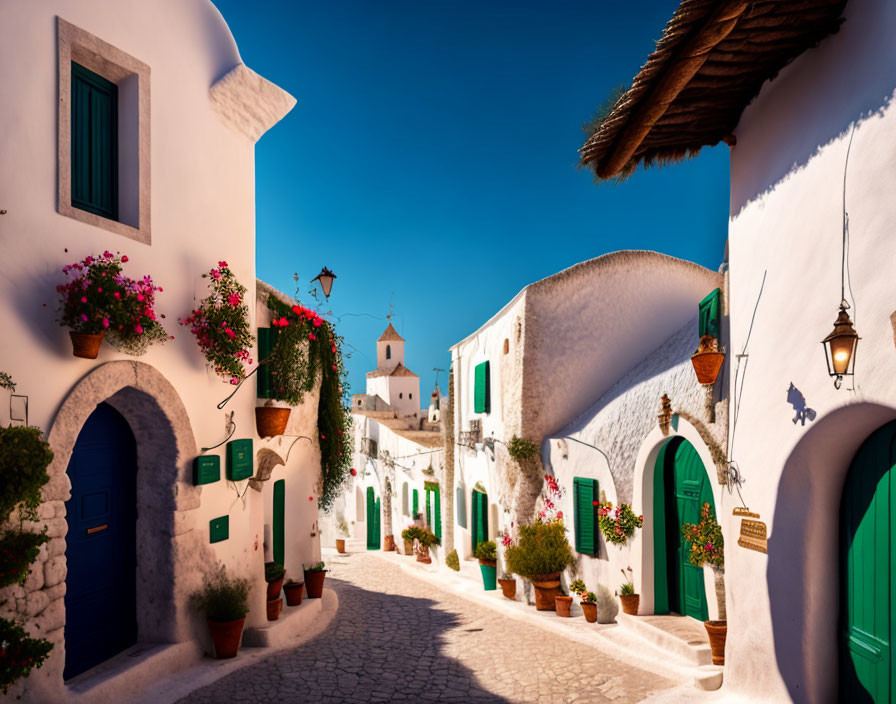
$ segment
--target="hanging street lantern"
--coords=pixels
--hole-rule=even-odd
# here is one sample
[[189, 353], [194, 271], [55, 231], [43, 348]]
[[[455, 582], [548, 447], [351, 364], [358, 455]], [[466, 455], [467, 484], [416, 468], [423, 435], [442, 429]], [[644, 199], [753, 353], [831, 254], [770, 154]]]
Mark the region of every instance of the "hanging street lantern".
[[825, 349], [826, 360], [830, 376], [835, 377], [834, 386], [839, 390], [844, 376], [852, 376], [854, 372], [855, 359], [858, 339], [860, 339], [847, 312], [848, 304], [844, 299], [841, 304], [833, 330], [822, 342]]
[[326, 298], [329, 298], [334, 279], [337, 278], [335, 274], [327, 268], [323, 267], [321, 273], [311, 281], [318, 281]]

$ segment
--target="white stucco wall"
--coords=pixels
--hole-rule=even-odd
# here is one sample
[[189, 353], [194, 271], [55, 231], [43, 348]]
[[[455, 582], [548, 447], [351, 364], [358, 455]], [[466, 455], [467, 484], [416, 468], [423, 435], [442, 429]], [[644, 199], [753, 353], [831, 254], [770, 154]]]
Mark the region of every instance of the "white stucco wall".
[[[872, 431], [896, 415], [892, 276], [885, 265], [896, 255], [894, 186], [896, 182], [896, 112], [892, 103], [896, 84], [896, 54], [890, 30], [896, 25], [896, 6], [883, 0], [847, 4], [842, 30], [799, 58], [764, 88], [741, 118], [731, 164], [732, 191], [730, 233], [732, 349], [743, 348], [764, 270], [767, 278], [749, 345], [749, 362], [732, 452], [746, 480], [742, 490], [746, 503], [769, 525], [768, 557], [735, 546], [738, 523], [728, 515], [726, 530], [729, 629], [725, 688], [772, 701], [827, 702], [837, 690], [837, 621], [839, 592], [837, 526], [842, 485], [848, 464], [859, 445]], [[819, 342], [830, 332], [840, 299], [841, 205], [845, 156], [852, 123], [856, 125], [846, 180], [851, 239], [849, 258], [854, 306], [851, 311], [860, 337], [855, 380], [845, 379], [842, 390], [834, 390]], [[792, 383], [818, 415], [814, 421], [794, 422], [795, 412], [786, 399]]]

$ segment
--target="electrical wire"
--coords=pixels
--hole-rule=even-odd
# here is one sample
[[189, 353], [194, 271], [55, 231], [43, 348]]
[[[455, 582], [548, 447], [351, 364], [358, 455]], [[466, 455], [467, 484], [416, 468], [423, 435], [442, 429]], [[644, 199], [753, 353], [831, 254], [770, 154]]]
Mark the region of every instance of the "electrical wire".
[[[857, 123], [853, 123], [851, 131], [844, 165], [842, 210], [843, 216], [843, 232], [841, 266], [841, 305], [846, 304], [847, 308], [851, 307], [853, 324], [857, 327], [857, 306], [852, 287], [849, 266], [850, 243], [849, 222], [849, 216], [846, 206], [847, 184], [847, 174], [849, 158]], [[851, 385], [848, 391], [855, 393], [856, 387], [855, 365], [857, 361], [854, 348], [854, 358], [852, 364], [853, 373], [851, 380]], [[848, 303], [845, 297], [847, 288], [851, 299]]]

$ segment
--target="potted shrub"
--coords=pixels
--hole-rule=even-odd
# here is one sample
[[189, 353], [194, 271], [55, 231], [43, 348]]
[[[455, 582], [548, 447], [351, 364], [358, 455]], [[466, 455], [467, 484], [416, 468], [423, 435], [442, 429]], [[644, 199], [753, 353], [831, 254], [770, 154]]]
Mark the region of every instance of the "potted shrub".
[[491, 591], [496, 589], [497, 563], [497, 553], [496, 544], [492, 541], [486, 541], [478, 544], [474, 552], [474, 556], [478, 559], [482, 576], [484, 590]]
[[344, 517], [340, 517], [337, 521], [337, 529], [340, 537], [336, 539], [336, 548], [338, 553], [342, 554], [346, 554], [345, 546], [345, 542], [349, 535], [349, 530], [348, 525]]
[[561, 593], [555, 597], [555, 610], [558, 616], [569, 618], [571, 617], [571, 606], [573, 599], [573, 597]]
[[277, 620], [282, 609], [282, 599], [280, 595], [285, 574], [285, 570], [282, 564], [273, 561], [265, 563], [265, 579], [267, 583], [267, 620], [272, 621]]
[[701, 517], [698, 524], [682, 524], [682, 535], [684, 542], [690, 543], [689, 560], [693, 565], [700, 567], [708, 565], [713, 569], [715, 586], [719, 615], [719, 620], [709, 620], [704, 623], [710, 642], [713, 664], [724, 665], [724, 657], [727, 628], [724, 577], [724, 543], [721, 528], [716, 520], [712, 507], [708, 503], [704, 503], [701, 509]]
[[225, 567], [221, 566], [218, 570], [207, 576], [201, 589], [190, 596], [194, 607], [205, 614], [214, 646], [216, 658], [234, 658], [237, 654], [239, 647], [246, 615], [249, 610], [248, 600], [249, 584], [246, 579], [228, 577]]
[[404, 545], [404, 554], [409, 555], [414, 555], [414, 541], [422, 539], [424, 535], [424, 530], [418, 526], [412, 525], [401, 532]]
[[497, 581], [501, 588], [504, 597], [515, 601], [516, 587], [516, 581], [513, 576], [513, 574], [509, 572], [505, 572], [503, 576], [497, 580]]
[[517, 544], [511, 544], [506, 548], [505, 557], [508, 570], [531, 581], [535, 589], [537, 610], [556, 610], [555, 597], [563, 594], [560, 590], [560, 573], [564, 570], [575, 566], [575, 559], [566, 537], [566, 530], [562, 520], [556, 519], [548, 522], [538, 520], [530, 525], [520, 526], [519, 540]]
[[619, 610], [619, 605], [612, 592], [606, 585], [600, 584], [598, 588], [596, 603], [597, 611], [597, 622], [601, 624], [610, 624], [615, 622], [615, 618]]
[[622, 604], [623, 613], [630, 615], [638, 615], [640, 595], [635, 593], [631, 566], [625, 570], [620, 570], [627, 581], [621, 584], [617, 593]]
[[239, 283], [226, 261], [220, 261], [217, 266], [202, 276], [209, 279], [210, 293], [189, 316], [179, 320], [180, 324], [189, 327], [206, 359], [207, 364], [214, 372], [234, 385], [238, 385], [246, 376], [245, 364], [252, 365], [251, 350], [255, 340], [251, 332], [249, 309], [244, 299], [246, 288]]
[[284, 583], [283, 588], [286, 599], [287, 606], [296, 606], [301, 605], [304, 586], [304, 582], [295, 580], [291, 578]]
[[598, 526], [607, 541], [621, 547], [634, 535], [635, 530], [643, 526], [643, 516], [636, 515], [629, 504], [621, 503], [614, 509], [612, 502], [595, 502], [597, 509]]
[[304, 568], [304, 576], [307, 593], [308, 598], [321, 598], [326, 575], [325, 563], [321, 561], [310, 566]]
[[580, 604], [587, 622], [592, 623], [597, 622], [597, 595], [593, 592], [588, 591], [584, 581], [576, 579], [569, 587], [571, 593], [576, 593], [580, 598]]
[[440, 539], [428, 529], [420, 529], [423, 533], [417, 540], [418, 543], [417, 556], [416, 560], [425, 564], [430, 564], [432, 560], [429, 554], [429, 548], [433, 545], [440, 545]]

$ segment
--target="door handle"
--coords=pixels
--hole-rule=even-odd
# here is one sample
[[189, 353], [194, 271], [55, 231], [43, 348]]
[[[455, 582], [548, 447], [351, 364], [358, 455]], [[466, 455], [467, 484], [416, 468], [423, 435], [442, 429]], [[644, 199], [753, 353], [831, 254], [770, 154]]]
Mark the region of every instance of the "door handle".
[[104, 524], [97, 526], [93, 527], [86, 530], [86, 534], [89, 535], [103, 531], [108, 529], [108, 524]]

